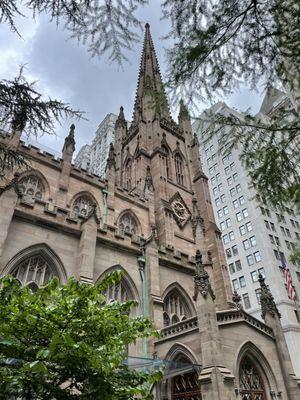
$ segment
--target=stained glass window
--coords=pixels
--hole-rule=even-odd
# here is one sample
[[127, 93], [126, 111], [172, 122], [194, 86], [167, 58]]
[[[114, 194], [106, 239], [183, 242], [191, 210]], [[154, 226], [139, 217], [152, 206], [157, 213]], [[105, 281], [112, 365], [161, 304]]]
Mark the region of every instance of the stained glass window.
[[202, 400], [200, 387], [198, 383], [198, 376], [196, 372], [191, 372], [182, 375], [178, 375], [173, 378], [172, 393], [172, 400]]

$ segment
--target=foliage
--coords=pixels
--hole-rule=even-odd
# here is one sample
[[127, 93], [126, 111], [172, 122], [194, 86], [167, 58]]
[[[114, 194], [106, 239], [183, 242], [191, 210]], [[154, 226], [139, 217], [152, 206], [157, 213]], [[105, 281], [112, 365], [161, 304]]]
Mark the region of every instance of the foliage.
[[[109, 60], [118, 62], [120, 64], [126, 59], [125, 50], [132, 49], [133, 45], [139, 40], [138, 32], [141, 28], [141, 22], [135, 15], [138, 6], [142, 6], [148, 3], [148, 0], [37, 0], [25, 0], [23, 3], [25, 10], [29, 10], [34, 16], [43, 12], [48, 14], [51, 20], [55, 20], [57, 24], [61, 24], [70, 34], [72, 38], [76, 38], [78, 41], [88, 45], [88, 50], [92, 56], [100, 56], [110, 51]], [[12, 30], [18, 32], [15, 20], [16, 16], [24, 16], [16, 0], [2, 0], [0, 3], [0, 23], [4, 21], [7, 22]]]
[[292, 263], [300, 266], [300, 246], [299, 244], [295, 244], [292, 251], [289, 256], [289, 261], [292, 262]]
[[[68, 105], [57, 100], [50, 99], [44, 99], [41, 94], [35, 88], [35, 82], [28, 82], [24, 76], [22, 67], [17, 77], [12, 80], [0, 80], [0, 126], [11, 127], [12, 131], [21, 131], [28, 135], [35, 135], [46, 133], [51, 134], [55, 134], [55, 123], [69, 117], [82, 118], [82, 112], [74, 110]], [[24, 157], [17, 150], [0, 145], [0, 177], [6, 170], [28, 165]]]
[[168, 50], [169, 65], [169, 79], [175, 85], [182, 86], [190, 98], [199, 94], [211, 99], [218, 94], [229, 94], [243, 82], [255, 89], [259, 83], [273, 83], [279, 80], [291, 90], [299, 90], [300, 64], [299, 39], [300, 13], [298, 0], [184, 0], [180, 1], [172, 0], [164, 0], [163, 5], [164, 17], [171, 20], [172, 28], [169, 36], [175, 39], [174, 46]]
[[60, 285], [57, 279], [53, 279], [49, 284], [33, 293], [28, 287], [21, 287], [18, 281], [10, 276], [1, 279], [2, 288], [0, 295], [0, 397], [5, 400], [14, 396], [26, 399], [99, 399], [120, 400], [133, 399], [139, 396], [144, 399], [150, 399], [149, 388], [161, 375], [160, 370], [153, 373], [132, 370], [123, 362], [126, 357], [126, 347], [143, 337], [155, 334], [151, 322], [140, 316], [132, 318], [129, 314], [136, 304], [134, 301], [119, 303], [115, 301], [106, 303], [103, 292], [110, 286], [119, 283], [122, 276], [119, 272], [115, 272], [96, 285], [81, 284], [71, 277], [66, 285]]

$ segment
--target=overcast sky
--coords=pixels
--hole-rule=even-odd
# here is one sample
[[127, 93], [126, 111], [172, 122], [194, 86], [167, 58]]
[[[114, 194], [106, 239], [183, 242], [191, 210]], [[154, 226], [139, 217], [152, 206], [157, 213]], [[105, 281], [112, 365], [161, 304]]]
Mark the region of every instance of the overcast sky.
[[[123, 71], [115, 64], [107, 64], [106, 57], [90, 59], [85, 47], [72, 40], [68, 40], [68, 34], [48, 20], [47, 16], [40, 16], [36, 21], [31, 18], [18, 19], [17, 23], [23, 38], [21, 39], [4, 24], [0, 25], [0, 79], [16, 77], [20, 65], [26, 64], [25, 74], [28, 80], [38, 80], [38, 89], [46, 96], [50, 96], [71, 104], [73, 108], [86, 111], [87, 121], [67, 121], [57, 128], [57, 135], [51, 137], [47, 135], [38, 138], [38, 142], [59, 153], [62, 147], [64, 138], [71, 123], [75, 122], [76, 128], [76, 150], [86, 143], [90, 143], [97, 127], [107, 113], [118, 113], [120, 105], [124, 105], [126, 118], [131, 121], [132, 109], [136, 86], [142, 43], [138, 43], [133, 51], [129, 53], [129, 63], [125, 63]], [[164, 48], [168, 45], [161, 39], [168, 30], [168, 22], [160, 20], [160, 0], [150, 0], [151, 5], [140, 10], [139, 15], [144, 22], [149, 22], [153, 39], [163, 76], [165, 71]], [[243, 89], [228, 98], [222, 99], [230, 106], [242, 111], [250, 107], [254, 113], [259, 110], [262, 95]], [[203, 108], [210, 106], [204, 104]]]

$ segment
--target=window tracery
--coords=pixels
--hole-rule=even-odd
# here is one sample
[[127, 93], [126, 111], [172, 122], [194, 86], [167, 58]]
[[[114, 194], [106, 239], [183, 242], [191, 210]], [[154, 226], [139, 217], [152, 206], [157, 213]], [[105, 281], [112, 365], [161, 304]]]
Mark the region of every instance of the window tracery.
[[32, 290], [36, 290], [37, 288], [46, 284], [50, 281], [51, 278], [58, 275], [56, 272], [49, 264], [41, 255], [34, 255], [27, 258], [18, 264], [13, 270], [11, 274], [21, 282], [25, 286], [29, 286]]
[[[197, 371], [193, 370], [193, 371], [182, 374], [176, 375], [172, 380], [172, 400], [202, 400], [201, 393], [201, 388], [198, 381], [198, 375]], [[175, 360], [176, 368], [180, 369], [184, 369], [188, 366], [191, 366], [191, 361], [185, 357], [181, 356]]]
[[184, 297], [180, 294], [178, 290], [174, 289], [167, 295], [164, 301], [163, 312], [164, 310], [164, 326], [168, 326], [168, 325], [177, 323], [191, 317], [192, 314]]
[[134, 216], [129, 212], [126, 212], [120, 217], [118, 225], [120, 232], [123, 233], [137, 234], [138, 232], [138, 228], [137, 223]]
[[20, 179], [18, 186], [20, 191], [23, 195], [27, 195], [33, 198], [41, 200], [42, 198], [45, 190], [43, 185], [41, 181], [37, 176], [32, 174], [33, 175], [26, 176]]
[[85, 195], [78, 197], [75, 201], [72, 209], [75, 214], [83, 217], [87, 216], [90, 212], [95, 204], [95, 203], [92, 198], [86, 195]]
[[162, 146], [163, 155], [164, 161], [165, 174], [167, 178], [170, 178], [170, 170], [171, 172], [170, 164], [170, 160], [169, 153], [168, 149], [164, 146]]
[[126, 283], [123, 278], [123, 280], [119, 283], [109, 287], [105, 292], [106, 301], [108, 302], [112, 300], [114, 300], [120, 302], [125, 302], [129, 300], [133, 300], [134, 298]]
[[266, 398], [265, 394], [264, 385], [260, 375], [257, 369], [252, 361], [249, 357], [245, 357], [241, 363], [240, 369], [239, 376], [241, 395], [242, 400], [265, 400]]
[[180, 154], [178, 153], [176, 153], [175, 158], [175, 163], [176, 179], [177, 183], [181, 185], [184, 185], [184, 169], [183, 160]]

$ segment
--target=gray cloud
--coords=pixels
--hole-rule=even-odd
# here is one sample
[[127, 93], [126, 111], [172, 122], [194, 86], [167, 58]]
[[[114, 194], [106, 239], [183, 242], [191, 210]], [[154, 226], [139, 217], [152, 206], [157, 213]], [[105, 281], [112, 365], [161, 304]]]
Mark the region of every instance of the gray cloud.
[[[68, 34], [53, 23], [49, 23], [46, 15], [39, 17], [37, 22], [29, 19], [21, 22], [25, 40], [21, 40], [4, 26], [0, 27], [0, 51], [4, 50], [5, 62], [0, 63], [1, 78], [11, 77], [13, 71], [17, 72], [18, 64], [27, 63], [27, 73], [31, 78], [38, 79], [39, 89], [46, 95], [60, 99], [70, 104], [75, 108], [85, 111], [89, 121], [75, 121], [76, 131], [77, 150], [84, 144], [91, 141], [98, 124], [109, 112], [118, 113], [120, 105], [124, 105], [126, 118], [130, 120], [131, 116], [136, 86], [142, 43], [136, 45], [134, 51], [128, 53], [129, 63], [125, 63], [122, 70], [115, 64], [108, 64], [105, 59], [91, 59], [85, 47], [77, 44], [75, 40], [68, 40]], [[151, 31], [163, 74], [165, 68], [164, 55], [164, 47], [166, 43], [161, 39], [168, 31], [168, 22], [160, 20], [160, 0], [151, 0], [151, 5], [139, 11], [140, 17], [151, 24]], [[226, 100], [229, 105], [242, 109], [247, 109], [250, 105], [255, 112], [260, 104], [260, 96], [253, 94], [249, 95], [249, 91], [244, 87]], [[44, 136], [38, 139], [39, 142], [59, 152], [62, 147], [64, 138], [72, 121], [66, 121], [57, 127], [57, 133], [55, 137]]]

